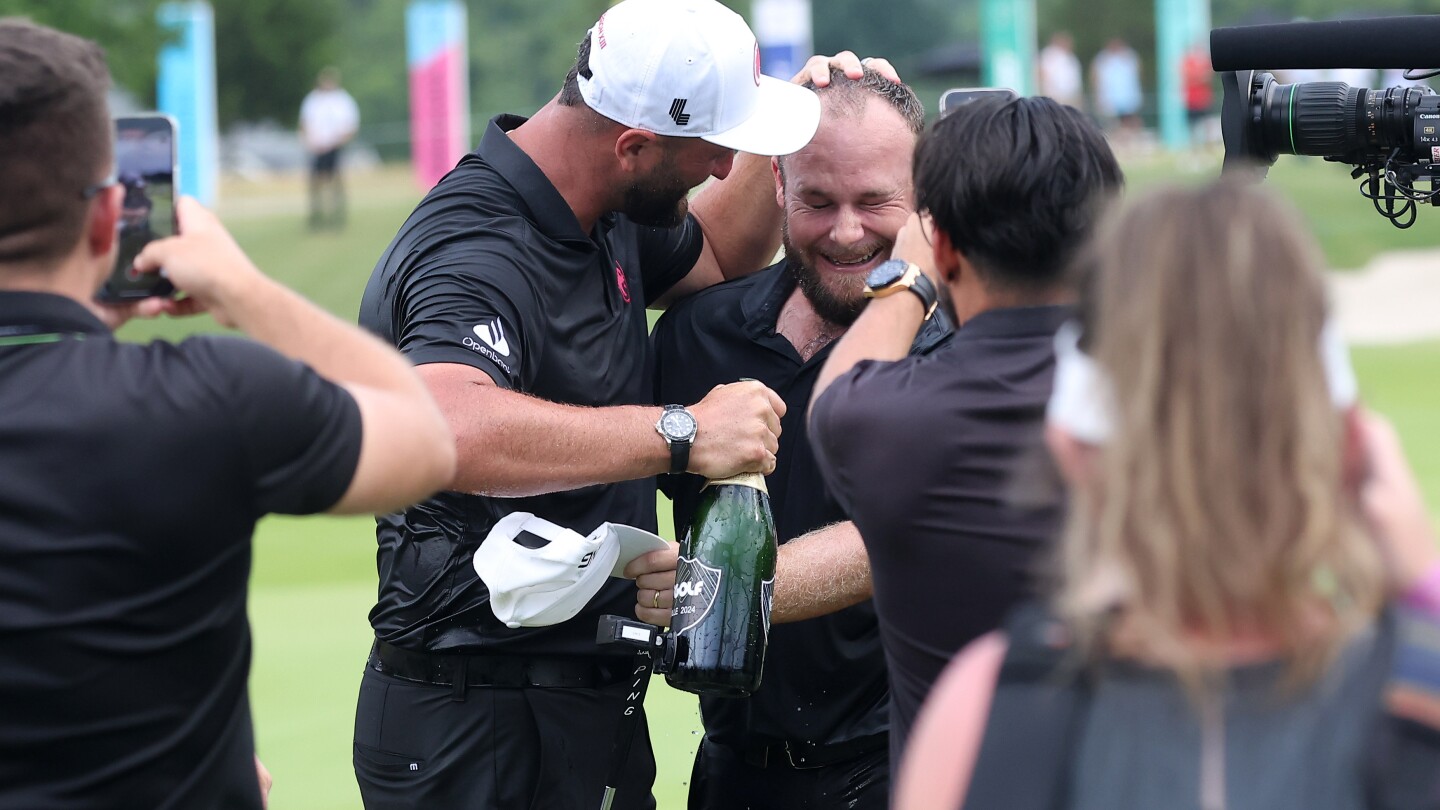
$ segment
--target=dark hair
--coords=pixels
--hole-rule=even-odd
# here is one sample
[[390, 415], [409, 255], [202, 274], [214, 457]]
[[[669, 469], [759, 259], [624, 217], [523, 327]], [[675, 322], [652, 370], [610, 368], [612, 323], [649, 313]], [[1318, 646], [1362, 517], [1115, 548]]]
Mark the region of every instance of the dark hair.
[[1007, 100], [983, 98], [964, 104], [936, 122], [921, 138], [914, 156], [914, 179], [918, 208], [929, 213], [954, 246], [975, 268], [986, 285], [998, 290], [1041, 292], [1061, 282], [1069, 262], [1090, 236], [1105, 206], [1123, 185], [1123, 174], [1099, 128], [1083, 113], [1042, 96]]
[[863, 76], [858, 80], [849, 78], [841, 69], [831, 66], [830, 71], [830, 84], [820, 89], [811, 81], [806, 81], [803, 86], [815, 92], [823, 98], [832, 109], [836, 108], [856, 113], [862, 111], [867, 99], [871, 96], [878, 97], [892, 106], [906, 122], [914, 135], [919, 136], [925, 125], [925, 112], [922, 104], [912, 89], [906, 84], [894, 82], [868, 67], [863, 67]]
[[577, 51], [577, 59], [567, 75], [558, 98], [558, 103], [563, 106], [570, 107], [587, 107], [578, 85], [578, 79], [581, 75], [587, 79], [592, 78], [593, 74], [589, 66], [589, 59], [591, 47], [589, 31], [579, 43]]
[[112, 135], [105, 93], [111, 83], [103, 52], [95, 43], [14, 17], [0, 19], [0, 188], [0, 263], [53, 260], [70, 252], [81, 238], [89, 205], [84, 192], [103, 178], [112, 162]]

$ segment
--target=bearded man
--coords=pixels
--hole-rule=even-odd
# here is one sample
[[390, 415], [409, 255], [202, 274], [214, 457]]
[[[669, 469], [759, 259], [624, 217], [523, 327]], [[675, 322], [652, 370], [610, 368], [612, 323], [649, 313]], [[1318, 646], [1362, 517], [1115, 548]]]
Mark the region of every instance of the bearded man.
[[[858, 533], [823, 485], [804, 425], [804, 409], [831, 344], [860, 315], [867, 273], [888, 260], [894, 239], [912, 212], [911, 156], [924, 122], [923, 107], [910, 89], [868, 69], [856, 80], [833, 70], [828, 86], [817, 88], [822, 110], [820, 128], [805, 149], [771, 161], [780, 209], [785, 259], [751, 276], [712, 287], [671, 308], [655, 328], [658, 401], [691, 401], [715, 386], [750, 377], [776, 392], [786, 404], [775, 469], [767, 478], [780, 548], [772, 610], [772, 628], [762, 687], [748, 699], [700, 698], [705, 731], [691, 779], [690, 808], [885, 808], [889, 791], [888, 720], [889, 690], [870, 590], [868, 562]], [[704, 479], [686, 474], [661, 483], [673, 500], [677, 532], [691, 523]], [[932, 318], [914, 343], [921, 353], [944, 339], [948, 331], [942, 318]]]

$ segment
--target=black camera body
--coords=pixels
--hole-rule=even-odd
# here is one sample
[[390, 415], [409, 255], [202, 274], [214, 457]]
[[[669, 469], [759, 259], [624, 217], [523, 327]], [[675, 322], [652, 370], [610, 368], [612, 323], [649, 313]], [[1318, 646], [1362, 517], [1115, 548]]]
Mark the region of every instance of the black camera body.
[[[1352, 178], [1364, 178], [1359, 191], [1393, 224], [1403, 229], [1414, 223], [1417, 202], [1440, 205], [1440, 96], [1424, 85], [1373, 89], [1326, 81], [1282, 84], [1269, 73], [1237, 68], [1266, 64], [1275, 68], [1396, 67], [1440, 61], [1440, 14], [1409, 17], [1297, 23], [1217, 29], [1211, 32], [1212, 62], [1222, 78], [1223, 96], [1221, 123], [1225, 147], [1224, 172], [1264, 173], [1280, 154], [1311, 155], [1352, 166]], [[1408, 71], [1407, 78], [1428, 78], [1438, 71]]]

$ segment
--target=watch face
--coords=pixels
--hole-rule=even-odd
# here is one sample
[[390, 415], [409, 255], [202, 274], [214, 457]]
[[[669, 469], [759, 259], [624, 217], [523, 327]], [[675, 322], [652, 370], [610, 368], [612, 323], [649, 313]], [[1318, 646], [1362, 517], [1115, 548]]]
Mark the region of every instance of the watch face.
[[672, 440], [687, 440], [694, 436], [697, 426], [696, 420], [686, 411], [677, 409], [666, 411], [662, 416], [660, 425], [663, 433]]
[[908, 267], [907, 262], [897, 259], [891, 259], [875, 267], [866, 277], [866, 285], [872, 289], [879, 289], [893, 283], [903, 277]]

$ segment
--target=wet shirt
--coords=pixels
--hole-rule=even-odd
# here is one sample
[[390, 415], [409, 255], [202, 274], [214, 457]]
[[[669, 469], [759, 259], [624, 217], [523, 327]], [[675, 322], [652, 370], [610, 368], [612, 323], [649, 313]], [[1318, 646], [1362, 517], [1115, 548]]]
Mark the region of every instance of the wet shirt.
[[1015, 473], [1028, 454], [1040, 452], [1044, 413], [1054, 376], [1053, 336], [1070, 312], [1066, 307], [1048, 306], [989, 310], [974, 317], [934, 352], [893, 362], [863, 361], [836, 380], [815, 403], [809, 430], [825, 481], [861, 532], [871, 564], [875, 604], [892, 687], [892, 754], [897, 754], [929, 689], [952, 656], [969, 641], [999, 626], [1008, 609], [1032, 591], [1039, 553], [1053, 541], [1061, 521], [1059, 505], [1022, 509], [1013, 503]]
[[254, 523], [267, 512], [312, 513], [332, 507], [348, 488], [358, 462], [361, 438], [360, 412], [349, 394], [301, 365], [255, 343], [229, 337], [200, 337], [177, 343], [118, 343], [91, 313], [72, 299], [36, 293], [0, 292], [0, 808], [260, 808], [247, 692], [250, 646], [246, 601]]
[[[775, 391], [786, 403], [775, 472], [766, 478], [780, 544], [809, 532], [848, 519], [821, 479], [811, 447], [804, 415], [817, 377], [834, 344], [803, 362], [788, 339], [774, 331], [781, 308], [796, 286], [793, 273], [783, 261], [754, 275], [711, 287], [672, 307], [656, 326], [657, 390], [660, 403], [690, 403], [698, 400], [715, 385], [755, 378]], [[834, 744], [883, 732], [888, 726], [888, 687], [873, 605], [869, 600], [823, 617], [772, 626], [761, 688], [748, 699], [700, 697], [707, 738], [734, 747], [765, 745], [783, 741]], [[674, 502], [675, 525], [681, 534], [693, 519], [703, 481], [698, 475], [665, 476], [661, 485]], [[947, 327], [933, 319], [917, 339], [917, 351], [927, 351], [946, 338]]]
[[[585, 406], [653, 404], [652, 368], [645, 308], [693, 269], [704, 243], [693, 216], [675, 229], [643, 227], [616, 213], [601, 217], [590, 234], [583, 233], [569, 206], [537, 166], [506, 134], [525, 119], [502, 115], [491, 122], [478, 149], [467, 156], [421, 201], [380, 259], [363, 296], [360, 323], [398, 347], [413, 364], [452, 363], [479, 368], [499, 386], [550, 401]], [[655, 530], [655, 480], [644, 479], [521, 498], [496, 498], [447, 491], [403, 512], [377, 518], [379, 600], [369, 616], [378, 638], [404, 648], [440, 651], [594, 654], [596, 622], [601, 613], [633, 614], [634, 585], [613, 578], [573, 620], [552, 627], [508, 629], [493, 616], [487, 590], [472, 568], [472, 555], [497, 520], [513, 511], [526, 511], [586, 535], [605, 520]]]

